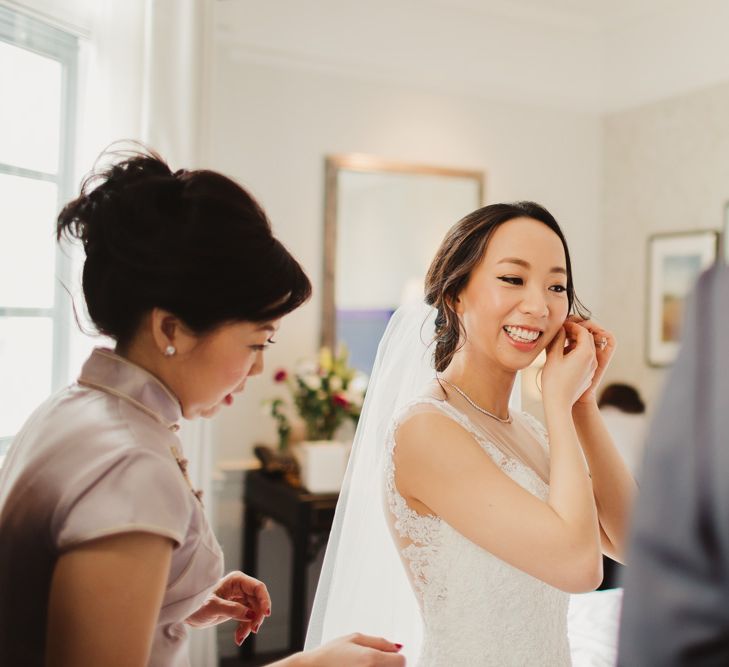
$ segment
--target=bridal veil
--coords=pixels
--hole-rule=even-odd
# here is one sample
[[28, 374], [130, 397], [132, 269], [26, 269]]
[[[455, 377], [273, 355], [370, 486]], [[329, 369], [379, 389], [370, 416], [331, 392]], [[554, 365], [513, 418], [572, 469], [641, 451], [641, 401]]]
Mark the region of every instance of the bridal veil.
[[435, 310], [421, 302], [404, 305], [395, 312], [380, 343], [341, 492], [323, 564], [307, 635], [306, 648], [313, 648], [331, 639], [353, 632], [383, 636], [404, 645], [403, 653], [412, 661], [421, 642], [420, 611], [386, 521], [383, 476], [386, 433], [392, 418], [399, 409], [415, 397], [435, 374], [432, 362]]
[[305, 648], [310, 649], [337, 637], [354, 632], [383, 636], [404, 645], [403, 654], [414, 663], [421, 643], [421, 620], [419, 608], [387, 523], [383, 473], [387, 431], [396, 413], [410, 401], [417, 397], [435, 376], [433, 361], [436, 310], [420, 301], [401, 306], [392, 317], [380, 343], [337, 507], [310, 619]]

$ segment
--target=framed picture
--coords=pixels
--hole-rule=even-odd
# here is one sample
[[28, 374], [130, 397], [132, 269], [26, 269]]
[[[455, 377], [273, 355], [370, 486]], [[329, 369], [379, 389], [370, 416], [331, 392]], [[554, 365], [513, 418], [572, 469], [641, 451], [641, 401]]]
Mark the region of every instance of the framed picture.
[[648, 301], [646, 351], [647, 361], [652, 366], [663, 366], [671, 364], [675, 359], [679, 344], [684, 302], [691, 290], [699, 274], [716, 260], [719, 234], [715, 231], [699, 231], [694, 232], [654, 235], [648, 239]]

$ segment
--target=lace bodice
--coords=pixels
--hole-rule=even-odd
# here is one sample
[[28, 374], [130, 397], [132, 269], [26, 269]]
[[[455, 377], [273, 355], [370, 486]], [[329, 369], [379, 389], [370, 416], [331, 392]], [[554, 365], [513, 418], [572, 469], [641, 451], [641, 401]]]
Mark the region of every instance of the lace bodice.
[[[562, 666], [571, 664], [567, 634], [567, 614], [569, 595], [511, 566], [469, 540], [438, 516], [421, 516], [409, 507], [396, 488], [393, 455], [396, 429], [416, 411], [439, 411], [455, 421], [470, 433], [488, 456], [511, 478], [529, 492], [543, 500], [547, 498], [548, 486], [529, 466], [501, 452], [468, 417], [445, 401], [423, 396], [405, 406], [397, 415], [387, 433], [387, 452], [385, 467], [385, 485], [392, 527], [400, 539], [398, 547], [420, 605], [423, 619], [423, 643], [418, 667], [446, 667], [528, 665]], [[548, 448], [545, 429], [532, 416], [516, 412], [513, 419], [522, 421], [543, 447]]]

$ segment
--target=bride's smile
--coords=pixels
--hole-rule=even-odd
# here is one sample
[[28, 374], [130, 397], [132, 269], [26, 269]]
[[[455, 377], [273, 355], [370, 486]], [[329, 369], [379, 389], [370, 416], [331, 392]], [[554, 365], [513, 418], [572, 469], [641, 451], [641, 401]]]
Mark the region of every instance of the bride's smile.
[[504, 223], [493, 232], [482, 259], [474, 269], [468, 282], [457, 298], [455, 308], [463, 325], [462, 348], [455, 356], [463, 358], [458, 364], [497, 367], [511, 374], [528, 366], [549, 343], [560, 329], [566, 318], [569, 309], [565, 255], [559, 236], [542, 223], [523, 216]]

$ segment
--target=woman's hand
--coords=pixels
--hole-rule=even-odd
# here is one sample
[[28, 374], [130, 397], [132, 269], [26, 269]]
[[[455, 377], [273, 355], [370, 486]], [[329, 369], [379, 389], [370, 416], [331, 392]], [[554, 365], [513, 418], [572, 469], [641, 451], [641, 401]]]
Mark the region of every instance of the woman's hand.
[[199, 609], [185, 620], [192, 627], [205, 627], [218, 624], [231, 619], [239, 621], [235, 636], [236, 643], [240, 646], [251, 631], [257, 633], [265, 617], [270, 616], [271, 602], [266, 586], [262, 582], [239, 571], [233, 571], [221, 579], [214, 591]]
[[[290, 663], [291, 667], [340, 667], [344, 665], [348, 667], [404, 667], [406, 663], [405, 657], [399, 654], [402, 646], [380, 638], [356, 633], [329, 642], [312, 651], [292, 656]], [[289, 664], [282, 660], [282, 665]]]
[[570, 409], [592, 386], [594, 376], [598, 366], [594, 338], [588, 329], [571, 320], [567, 320], [560, 331], [547, 348], [547, 358], [542, 375], [542, 387], [545, 403], [558, 403]]
[[597, 362], [597, 366], [590, 385], [586, 390], [578, 399], [575, 403], [584, 404], [597, 404], [597, 390], [611, 360], [616, 348], [616, 342], [613, 334], [609, 331], [601, 327], [591, 320], [581, 320], [575, 317], [568, 319], [588, 331], [592, 337], [595, 345], [595, 353]]

